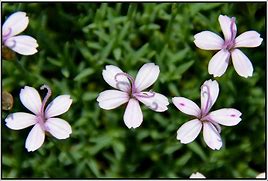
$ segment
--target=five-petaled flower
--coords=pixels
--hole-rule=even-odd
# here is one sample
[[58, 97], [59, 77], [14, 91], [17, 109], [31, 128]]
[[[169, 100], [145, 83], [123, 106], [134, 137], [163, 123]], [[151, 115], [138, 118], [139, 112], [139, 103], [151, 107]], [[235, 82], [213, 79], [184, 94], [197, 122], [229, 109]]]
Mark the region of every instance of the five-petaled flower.
[[44, 141], [46, 131], [58, 139], [67, 139], [72, 132], [71, 126], [65, 120], [54, 117], [64, 113], [69, 110], [72, 100], [69, 95], [61, 95], [57, 97], [45, 108], [48, 99], [51, 95], [51, 91], [49, 87], [44, 84], [40, 89], [47, 89], [47, 94], [42, 102], [39, 94], [36, 89], [31, 87], [25, 86], [20, 92], [20, 99], [23, 105], [34, 114], [19, 112], [10, 114], [5, 120], [7, 127], [14, 130], [18, 130], [34, 125], [28, 136], [26, 140], [25, 146], [28, 151], [34, 151], [41, 147]]
[[111, 86], [120, 90], [107, 90], [100, 93], [97, 99], [101, 108], [108, 110], [113, 109], [123, 104], [128, 102], [124, 115], [124, 122], [128, 128], [136, 128], [140, 126], [143, 120], [143, 115], [139, 104], [139, 100], [141, 102], [151, 109], [158, 112], [162, 112], [167, 110], [167, 106], [169, 103], [167, 98], [161, 94], [151, 91], [147, 92], [143, 92], [143, 90], [151, 86], [157, 79], [160, 71], [158, 66], [153, 63], [147, 63], [142, 66], [137, 74], [136, 79], [132, 78], [129, 74], [125, 73], [119, 68], [115, 66], [111, 65], [107, 65], [105, 70], [103, 70], [102, 74], [105, 81]]
[[239, 75], [246, 78], [253, 75], [253, 68], [252, 64], [246, 55], [241, 51], [236, 48], [243, 47], [256, 47], [260, 45], [263, 39], [260, 38], [260, 34], [255, 31], [248, 31], [243, 33], [236, 38], [237, 29], [234, 17], [230, 18], [227, 16], [220, 15], [218, 19], [224, 36], [224, 40], [216, 34], [210, 31], [203, 31], [199, 33], [194, 36], [195, 40], [194, 41], [195, 45], [200, 48], [206, 50], [221, 50], [215, 54], [210, 61], [208, 66], [208, 70], [209, 74], [213, 74], [214, 77], [222, 76], [226, 70], [228, 66], [230, 57], [231, 56], [234, 68]]
[[219, 86], [216, 80], [212, 81], [207, 79], [201, 87], [201, 109], [192, 101], [186, 98], [182, 97], [176, 97], [172, 98], [173, 104], [182, 112], [186, 114], [194, 116], [196, 118], [185, 123], [178, 129], [177, 134], [177, 139], [181, 141], [181, 143], [186, 144], [191, 142], [198, 136], [203, 126], [203, 137], [205, 142], [211, 149], [215, 150], [215, 149], [219, 150], [222, 146], [222, 141], [220, 135], [221, 129], [219, 124], [227, 126], [233, 126], [239, 123], [241, 120], [240, 116], [242, 115], [240, 111], [232, 108], [223, 108], [215, 111], [209, 112], [211, 108], [215, 102], [218, 96], [219, 92]]
[[25, 12], [18, 12], [14, 13], [10, 16], [8, 18], [4, 23], [2, 27], [2, 44], [16, 52], [23, 55], [31, 55], [36, 53], [38, 45], [36, 40], [30, 36], [24, 35], [14, 36], [25, 30], [28, 25], [29, 21], [28, 17], [27, 17]]

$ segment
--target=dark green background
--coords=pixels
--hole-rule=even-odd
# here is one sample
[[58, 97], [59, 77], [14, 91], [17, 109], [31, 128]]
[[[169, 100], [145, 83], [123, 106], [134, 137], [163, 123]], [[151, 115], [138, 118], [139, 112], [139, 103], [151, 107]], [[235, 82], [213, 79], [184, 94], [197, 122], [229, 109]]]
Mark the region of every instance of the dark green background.
[[[266, 3], [76, 3], [2, 3], [2, 23], [12, 12], [25, 11], [30, 18], [29, 27], [22, 33], [32, 36], [37, 39], [39, 46], [37, 54], [30, 56], [17, 55], [17, 61], [2, 60], [2, 89], [10, 92], [14, 98], [14, 108], [9, 111], [2, 111], [2, 178], [9, 178], [122, 178], [188, 178], [194, 172], [199, 171], [209, 178], [254, 178], [257, 174], [266, 170], [265, 148], [265, 125], [266, 51]], [[96, 98], [101, 91], [112, 88], [103, 80], [101, 72], [107, 64], [115, 65], [134, 76], [144, 63], [153, 62], [160, 66], [160, 75], [153, 87], [154, 91], [164, 94], [170, 99], [175, 96], [185, 96], [200, 105], [200, 87], [204, 81], [213, 78], [208, 72], [208, 63], [215, 52], [202, 50], [196, 47], [192, 41], [195, 34], [204, 30], [212, 31], [223, 36], [217, 18], [221, 14], [235, 17], [239, 34], [249, 30], [256, 30], [264, 40], [259, 48], [241, 48], [254, 65], [254, 76], [246, 79], [237, 75], [231, 63], [224, 75], [216, 79], [220, 86], [220, 94], [212, 110], [231, 107], [242, 111], [242, 120], [237, 126], [229, 127], [222, 126], [223, 147], [218, 151], [214, 151], [207, 147], [201, 133], [192, 144], [183, 145], [176, 138], [177, 128], [192, 118], [180, 112], [171, 103], [167, 112], [156, 113], [142, 105], [144, 120], [141, 126], [134, 130], [128, 130], [123, 121], [124, 106], [108, 111], [99, 108]], [[26, 138], [31, 128], [17, 131], [6, 128], [4, 118], [11, 112], [29, 112], [22, 105], [19, 99], [19, 91], [26, 85], [35, 87], [43, 97], [45, 92], [38, 89], [44, 84], [48, 84], [53, 92], [51, 100], [61, 94], [70, 94], [73, 100], [73, 104], [68, 112], [60, 116], [71, 124], [73, 132], [70, 138], [62, 141], [48, 136], [43, 146], [35, 152], [28, 153], [24, 146]]]

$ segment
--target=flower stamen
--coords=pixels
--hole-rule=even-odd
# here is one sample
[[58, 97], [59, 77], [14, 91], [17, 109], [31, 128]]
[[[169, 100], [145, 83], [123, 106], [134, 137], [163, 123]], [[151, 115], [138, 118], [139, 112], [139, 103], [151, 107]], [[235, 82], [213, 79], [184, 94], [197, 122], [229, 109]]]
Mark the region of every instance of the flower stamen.
[[232, 17], [231, 20], [231, 24], [230, 28], [231, 32], [231, 41], [233, 42], [235, 38], [236, 34], [236, 29], [234, 28], [235, 22], [235, 17]]
[[9, 37], [12, 32], [12, 30], [9, 26], [8, 31], [6, 34], [3, 34], [3, 42], [5, 42], [8, 37]]
[[45, 117], [44, 112], [44, 110], [46, 103], [51, 95], [52, 93], [50, 87], [46, 85], [44, 85], [40, 87], [41, 90], [46, 89], [47, 89], [47, 93], [42, 102], [41, 110], [41, 114], [43, 118]]
[[118, 80], [118, 76], [124, 76], [128, 78], [131, 83], [131, 93], [134, 94], [136, 92], [135, 81], [132, 76], [128, 75], [130, 74], [125, 73], [121, 72], [123, 73], [117, 73], [115, 76], [115, 81], [118, 83], [117, 86], [119, 89], [119, 84], [127, 85], [126, 84], [128, 83], [121, 81]]
[[209, 120], [215, 127], [217, 129], [218, 133], [221, 133], [221, 128], [219, 124], [212, 120]]
[[[202, 110], [201, 116], [203, 117], [204, 115], [205, 117], [208, 111], [209, 106], [212, 104], [212, 100], [211, 99], [209, 86], [205, 85], [202, 85], [201, 89], [203, 90], [202, 95], [203, 96], [205, 97], [207, 94], [207, 99], [205, 108], [206, 109]], [[206, 92], [204, 89], [205, 87], [207, 90]]]
[[224, 49], [231, 50], [235, 45], [235, 38], [237, 31], [235, 28], [235, 17], [232, 17], [231, 20], [230, 29], [231, 35], [230, 39], [226, 40], [225, 41], [224, 45], [223, 46]]
[[149, 93], [144, 93], [146, 92], [141, 93], [137, 93], [132, 96], [138, 97], [145, 98], [151, 98], [155, 96], [155, 92], [150, 91]]
[[16, 41], [14, 40], [10, 41], [12, 42], [12, 45], [7, 46], [11, 49], [15, 48], [16, 46]]

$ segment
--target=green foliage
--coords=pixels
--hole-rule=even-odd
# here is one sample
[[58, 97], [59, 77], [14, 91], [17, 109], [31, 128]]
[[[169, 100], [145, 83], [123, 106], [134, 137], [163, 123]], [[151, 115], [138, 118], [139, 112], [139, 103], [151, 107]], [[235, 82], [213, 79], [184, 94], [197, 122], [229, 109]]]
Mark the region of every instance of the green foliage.
[[[208, 178], [254, 178], [258, 173], [266, 170], [265, 157], [265, 91], [266, 79], [265, 74], [266, 60], [265, 56], [266, 44], [265, 19], [266, 3], [231, 3], [226, 3], [2, 3], [2, 20], [15, 11], [25, 11], [29, 17], [29, 27], [23, 32], [37, 39], [39, 46], [37, 54], [30, 56], [17, 55], [17, 61], [2, 61], [2, 89], [10, 92], [14, 98], [14, 108], [9, 111], [2, 111], [2, 178], [9, 178], [124, 178], [188, 178], [195, 171], [201, 172]], [[170, 99], [175, 96], [184, 96], [200, 104], [200, 87], [204, 81], [213, 78], [208, 72], [208, 63], [215, 52], [200, 50], [193, 44], [193, 35], [204, 30], [210, 30], [222, 35], [218, 21], [220, 13], [236, 17], [238, 34], [248, 30], [257, 30], [265, 40], [260, 47], [243, 50], [252, 62], [254, 69], [253, 77], [246, 79], [238, 76], [231, 64], [223, 76], [215, 79], [220, 83], [220, 96], [212, 109], [234, 107], [243, 113], [241, 122], [235, 127], [222, 127], [223, 147], [218, 151], [213, 151], [205, 145], [201, 133], [193, 143], [185, 145], [176, 140], [176, 131], [185, 122], [192, 119], [179, 111], [171, 103], [167, 112], [161, 113], [154, 112], [143, 105], [142, 109], [144, 118], [141, 127], [130, 131], [123, 123], [124, 106], [109, 111], [101, 109], [95, 100], [100, 92], [111, 87], [102, 79], [102, 71], [107, 64], [115, 65], [134, 76], [144, 63], [153, 62], [160, 66], [160, 75], [153, 87], [154, 91], [164, 94]], [[26, 85], [39, 89], [42, 84], [50, 85], [53, 98], [61, 94], [70, 94], [73, 100], [70, 110], [61, 116], [71, 124], [73, 132], [68, 140], [59, 140], [47, 135], [44, 145], [35, 152], [28, 153], [24, 146], [30, 128], [18, 131], [8, 129], [4, 124], [5, 117], [12, 112], [27, 112], [19, 100], [19, 90]], [[40, 91], [43, 97], [44, 92]]]

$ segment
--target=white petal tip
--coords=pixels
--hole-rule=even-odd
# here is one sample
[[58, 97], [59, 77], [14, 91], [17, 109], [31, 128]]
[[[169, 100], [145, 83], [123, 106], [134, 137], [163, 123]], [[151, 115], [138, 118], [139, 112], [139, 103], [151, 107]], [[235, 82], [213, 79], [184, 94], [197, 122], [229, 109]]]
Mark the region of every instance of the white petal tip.
[[140, 126], [129, 126], [125, 125], [130, 129], [135, 129], [139, 127]]
[[[30, 148], [28, 149], [28, 148], [26, 148], [28, 152], [33, 152], [33, 151], [36, 151], [34, 149], [30, 149]], [[37, 150], [37, 149], [36, 149]]]
[[253, 74], [248, 74], [250, 75], [240, 75], [241, 77], [248, 78], [253, 76]]
[[181, 142], [180, 143], [184, 144], [188, 144], [188, 142], [184, 141], [180, 138], [179, 139], [177, 135], [177, 140]]
[[209, 71], [209, 74], [212, 75], [214, 76], [212, 77], [220, 77], [224, 74], [219, 74], [213, 73]]

